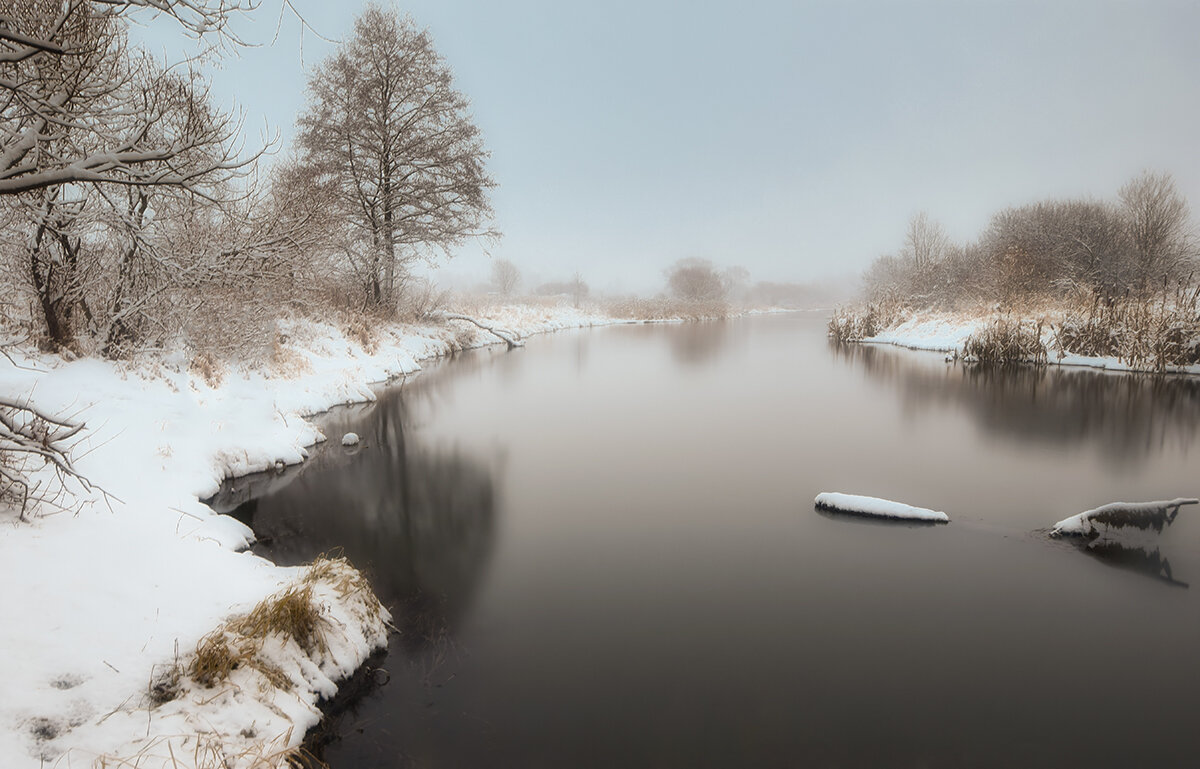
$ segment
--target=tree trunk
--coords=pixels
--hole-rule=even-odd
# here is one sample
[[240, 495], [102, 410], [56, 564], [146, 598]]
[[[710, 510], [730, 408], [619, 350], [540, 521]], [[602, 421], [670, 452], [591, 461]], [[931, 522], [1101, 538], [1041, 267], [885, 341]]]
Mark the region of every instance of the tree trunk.
[[395, 274], [396, 260], [391, 177], [390, 168], [385, 168], [384, 179], [383, 201], [384, 209], [383, 213], [384, 227], [383, 238], [385, 266], [385, 297], [390, 306], [395, 306]]

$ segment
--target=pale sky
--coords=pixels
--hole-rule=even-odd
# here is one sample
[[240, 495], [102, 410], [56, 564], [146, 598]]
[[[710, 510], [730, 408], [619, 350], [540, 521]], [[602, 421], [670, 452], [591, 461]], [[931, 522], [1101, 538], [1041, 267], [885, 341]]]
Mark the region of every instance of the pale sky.
[[[1176, 2], [721, 2], [514, 0], [411, 0], [395, 5], [429, 31], [472, 106], [490, 152], [497, 226], [506, 236], [490, 251], [519, 265], [530, 283], [566, 279], [578, 269], [595, 288], [652, 291], [662, 288], [664, 267], [684, 256], [747, 267], [754, 279], [809, 280], [859, 272], [876, 256], [899, 249], [909, 216], [924, 209], [958, 240], [972, 239], [999, 208], [1054, 196], [1114, 198], [1121, 184], [1144, 169], [1170, 171], [1194, 208], [1200, 201], [1200, 2]], [[213, 96], [243, 109], [251, 145], [265, 124], [288, 140], [306, 92], [306, 71], [333, 49], [287, 17], [273, 45], [280, 0], [268, 0], [239, 27], [245, 39], [266, 44], [228, 60], [213, 76]], [[336, 39], [348, 34], [362, 1], [292, 0], [319, 33]], [[490, 273], [489, 258], [467, 247], [441, 270], [446, 280]], [[157, 51], [172, 37], [154, 28], [145, 34]]]

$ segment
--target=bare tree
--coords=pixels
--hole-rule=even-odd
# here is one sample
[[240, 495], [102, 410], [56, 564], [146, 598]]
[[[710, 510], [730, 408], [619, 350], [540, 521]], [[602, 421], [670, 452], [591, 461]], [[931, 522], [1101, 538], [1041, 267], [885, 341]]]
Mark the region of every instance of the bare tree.
[[318, 68], [310, 81], [310, 104], [298, 121], [299, 160], [316, 171], [348, 225], [342, 253], [366, 279], [364, 287], [371, 303], [390, 306], [395, 300], [397, 277], [415, 258], [431, 259], [470, 238], [497, 235], [485, 225], [492, 212], [487, 192], [495, 185], [483, 167], [487, 156], [478, 129], [470, 118], [467, 99], [452, 87], [451, 71], [434, 49], [429, 34], [395, 12], [371, 4], [356, 21], [352, 38]]
[[588, 296], [590, 292], [590, 288], [584, 280], [580, 271], [576, 270], [572, 277], [569, 285], [574, 307], [579, 307]]
[[65, 32], [80, 15], [96, 17], [115, 18], [140, 9], [175, 18], [188, 33], [198, 37], [225, 33], [227, 23], [233, 15], [253, 10], [258, 4], [257, 0], [69, 0], [62, 2], [39, 0], [16, 0], [11, 8], [0, 15], [0, 61], [9, 62], [24, 61], [40, 54], [69, 55], [77, 52], [65, 38]]
[[928, 217], [926, 213], [922, 211], [913, 216], [910, 220], [901, 257], [910, 260], [918, 271], [925, 272], [935, 268], [944, 258], [950, 243], [941, 225]]
[[[144, 54], [130, 56], [125, 47], [124, 32], [111, 18], [100, 17], [101, 26], [91, 28], [88, 54], [40, 58], [34, 62], [46, 81], [56, 83], [66, 98], [58, 101], [59, 115], [35, 136], [31, 149], [7, 178], [18, 184], [19, 192], [0, 197], [0, 202], [24, 213], [20, 248], [9, 244], [25, 265], [51, 348], [74, 349], [82, 317], [90, 331], [102, 337], [106, 354], [135, 339], [135, 318], [165, 284], [186, 285], [214, 263], [181, 259], [181, 253], [162, 249], [161, 231], [172, 215], [196, 218], [198, 210], [237, 199], [230, 186], [250, 160], [237, 159], [233, 146], [239, 127], [230, 116], [210, 108], [206, 87], [190, 73], [166, 69]], [[141, 157], [134, 168], [117, 163], [96, 174], [80, 172], [83, 166], [69, 158], [104, 159], [115, 141]]]
[[1119, 193], [1136, 259], [1137, 287], [1144, 293], [1151, 284], [1181, 277], [1194, 255], [1194, 245], [1191, 241], [1189, 229], [1189, 212], [1187, 202], [1178, 191], [1170, 174], [1145, 172], [1122, 187]]
[[506, 297], [511, 295], [520, 281], [520, 272], [516, 265], [505, 259], [500, 259], [493, 263], [492, 272], [492, 282], [501, 295]]
[[[99, 182], [136, 186], [189, 186], [195, 179], [195, 168], [181, 168], [175, 160], [203, 146], [213, 146], [212, 137], [184, 133], [169, 136], [149, 129], [161, 119], [162, 90], [157, 91], [155, 104], [138, 103], [139, 86], [144, 86], [149, 59], [131, 62], [126, 53], [123, 14], [131, 8], [148, 8], [177, 17], [194, 34], [221, 28], [231, 12], [248, 7], [225, 0], [19, 0], [11, 11], [0, 15], [0, 163], [0, 196], [15, 195], [62, 184]], [[233, 170], [245, 166], [232, 149], [239, 125], [228, 119], [218, 128], [228, 152], [211, 160], [214, 169]], [[194, 75], [175, 76], [180, 84], [194, 80]]]
[[700, 302], [719, 302], [725, 300], [727, 292], [725, 283], [708, 260], [700, 259], [684, 259], [676, 262], [668, 271], [668, 287], [672, 295], [685, 301]]

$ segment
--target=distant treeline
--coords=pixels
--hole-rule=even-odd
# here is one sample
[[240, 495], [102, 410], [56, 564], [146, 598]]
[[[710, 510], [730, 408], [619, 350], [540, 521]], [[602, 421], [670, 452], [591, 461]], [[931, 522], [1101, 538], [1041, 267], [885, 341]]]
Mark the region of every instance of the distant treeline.
[[1197, 243], [1191, 227], [1188, 205], [1168, 173], [1145, 173], [1122, 186], [1116, 202], [1085, 199], [1048, 200], [999, 211], [973, 244], [952, 243], [941, 227], [922, 212], [912, 219], [900, 254], [880, 256], [864, 274], [865, 289], [869, 302], [894, 301], [921, 307], [1004, 304], [1028, 300], [1085, 295], [1107, 298], [1128, 297], [1142, 298], [1175, 292], [1194, 281], [1197, 264]]

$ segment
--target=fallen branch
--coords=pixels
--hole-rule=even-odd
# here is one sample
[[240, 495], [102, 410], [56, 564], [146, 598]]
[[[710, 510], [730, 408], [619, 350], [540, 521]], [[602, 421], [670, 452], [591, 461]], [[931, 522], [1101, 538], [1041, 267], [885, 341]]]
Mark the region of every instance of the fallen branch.
[[455, 313], [441, 313], [437, 316], [444, 320], [459, 320], [468, 322], [473, 324], [479, 328], [488, 332], [505, 342], [508, 346], [509, 350], [519, 347], [524, 347], [524, 342], [514, 332], [488, 325], [472, 317], [466, 315]]
[[1153, 529], [1159, 533], [1173, 522], [1182, 505], [1200, 504], [1200, 498], [1178, 498], [1171, 500], [1164, 500], [1141, 503], [1129, 503], [1121, 502], [1111, 503], [1064, 519], [1056, 523], [1050, 535], [1054, 537], [1065, 535], [1093, 537], [1101, 536], [1101, 525], [1106, 531], [1110, 528], [1133, 527], [1141, 529]]

